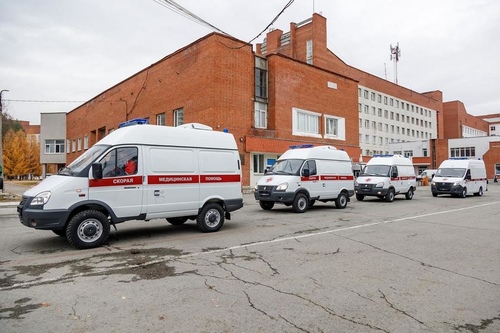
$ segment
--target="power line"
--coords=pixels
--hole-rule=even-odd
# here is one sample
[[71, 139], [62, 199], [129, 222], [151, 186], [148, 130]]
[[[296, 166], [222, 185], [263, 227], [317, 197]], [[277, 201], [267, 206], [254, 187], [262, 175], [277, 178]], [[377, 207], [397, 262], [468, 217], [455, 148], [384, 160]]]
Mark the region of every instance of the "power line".
[[87, 101], [78, 101], [60, 100], [36, 100], [18, 99], [4, 99], [4, 101], [15, 102], [19, 102], [38, 103], [83, 103]]
[[155, 2], [171, 10], [176, 13], [197, 23], [204, 26], [215, 30], [226, 35], [231, 36], [231, 35], [227, 33], [206, 21], [175, 2], [176, 1], [170, 0], [152, 0]]

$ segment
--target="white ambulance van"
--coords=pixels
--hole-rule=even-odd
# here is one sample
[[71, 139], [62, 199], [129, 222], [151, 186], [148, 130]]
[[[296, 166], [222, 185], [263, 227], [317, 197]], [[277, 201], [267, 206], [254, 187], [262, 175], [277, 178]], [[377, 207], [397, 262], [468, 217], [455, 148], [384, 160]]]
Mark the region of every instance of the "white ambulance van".
[[350, 197], [354, 195], [352, 166], [350, 158], [346, 152], [331, 146], [321, 146], [303, 145], [292, 147], [284, 153], [264, 176], [260, 179], [255, 188], [254, 196], [259, 202], [262, 209], [269, 210], [273, 208], [275, 203], [281, 203], [292, 207], [295, 212], [300, 213], [304, 212], [317, 201], [325, 202], [334, 201], [337, 208], [345, 208], [350, 200]]
[[413, 165], [410, 159], [400, 155], [374, 155], [366, 165], [355, 182], [355, 191], [357, 200], [362, 201], [367, 196], [375, 196], [388, 202], [393, 202], [395, 195], [404, 194], [407, 200], [412, 200], [416, 187], [416, 178]]
[[25, 192], [17, 209], [21, 223], [32, 228], [52, 231], [61, 236], [65, 236], [75, 248], [90, 248], [102, 245], [110, 234], [110, 226], [130, 220], [146, 220], [165, 218], [173, 225], [184, 224], [188, 219], [194, 220], [203, 232], [219, 231], [226, 219], [230, 219], [230, 213], [243, 206], [241, 186], [241, 168], [238, 150], [233, 135], [212, 130], [207, 126], [199, 124], [190, 124], [179, 127], [147, 125], [120, 127], [98, 142], [68, 166]]
[[487, 180], [485, 164], [483, 160], [460, 159], [449, 159], [442, 162], [437, 171], [431, 183], [431, 191], [433, 196], [436, 197], [440, 194], [448, 194], [464, 198], [469, 194], [472, 193], [477, 196], [482, 196], [484, 191], [487, 189]]

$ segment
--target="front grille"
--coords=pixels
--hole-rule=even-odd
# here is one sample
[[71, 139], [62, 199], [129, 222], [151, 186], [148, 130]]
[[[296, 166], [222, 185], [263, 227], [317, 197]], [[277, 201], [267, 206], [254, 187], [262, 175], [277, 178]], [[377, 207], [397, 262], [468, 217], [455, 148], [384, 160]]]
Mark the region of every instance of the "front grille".
[[452, 184], [450, 183], [436, 183], [436, 187], [438, 191], [447, 191], [447, 192], [451, 191]]
[[374, 187], [374, 184], [359, 184], [359, 189], [360, 187], [361, 192], [371, 192], [373, 187]]
[[23, 196], [20, 202], [17, 207], [17, 211], [20, 219], [22, 222], [22, 215], [24, 207], [28, 201], [28, 197]]
[[270, 196], [272, 192], [276, 189], [276, 186], [265, 185], [261, 185], [257, 187], [257, 189], [259, 196], [263, 197]]

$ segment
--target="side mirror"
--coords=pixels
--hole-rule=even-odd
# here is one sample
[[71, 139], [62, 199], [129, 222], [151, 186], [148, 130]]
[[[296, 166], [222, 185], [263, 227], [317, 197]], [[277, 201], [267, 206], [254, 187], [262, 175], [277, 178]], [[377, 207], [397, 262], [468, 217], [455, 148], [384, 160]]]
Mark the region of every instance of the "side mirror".
[[93, 163], [92, 166], [92, 175], [93, 179], [102, 179], [103, 177], [103, 171], [102, 164], [100, 163]]
[[397, 178], [398, 177], [398, 173], [397, 172], [393, 172], [391, 176], [393, 178]]
[[310, 176], [310, 172], [309, 169], [303, 169], [302, 174], [303, 177], [308, 177]]
[[471, 175], [469, 174], [468, 173], [465, 177], [466, 180], [471, 180]]

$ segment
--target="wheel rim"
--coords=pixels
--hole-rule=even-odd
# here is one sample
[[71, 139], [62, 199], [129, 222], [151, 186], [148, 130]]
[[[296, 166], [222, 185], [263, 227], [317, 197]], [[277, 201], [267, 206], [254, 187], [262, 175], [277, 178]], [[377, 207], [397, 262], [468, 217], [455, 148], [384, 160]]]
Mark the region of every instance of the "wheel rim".
[[298, 207], [300, 210], [304, 210], [307, 206], [307, 202], [306, 198], [302, 197], [298, 200]]
[[221, 217], [220, 213], [218, 210], [214, 209], [211, 209], [206, 213], [205, 218], [205, 224], [210, 227], [214, 227], [218, 225], [220, 223]]
[[343, 195], [342, 195], [339, 200], [340, 206], [342, 207], [346, 205], [347, 204], [347, 200], [345, 196]]
[[89, 243], [94, 241], [100, 238], [103, 233], [103, 228], [101, 222], [95, 219], [90, 219], [84, 221], [79, 225], [77, 233], [79, 239], [84, 242]]

